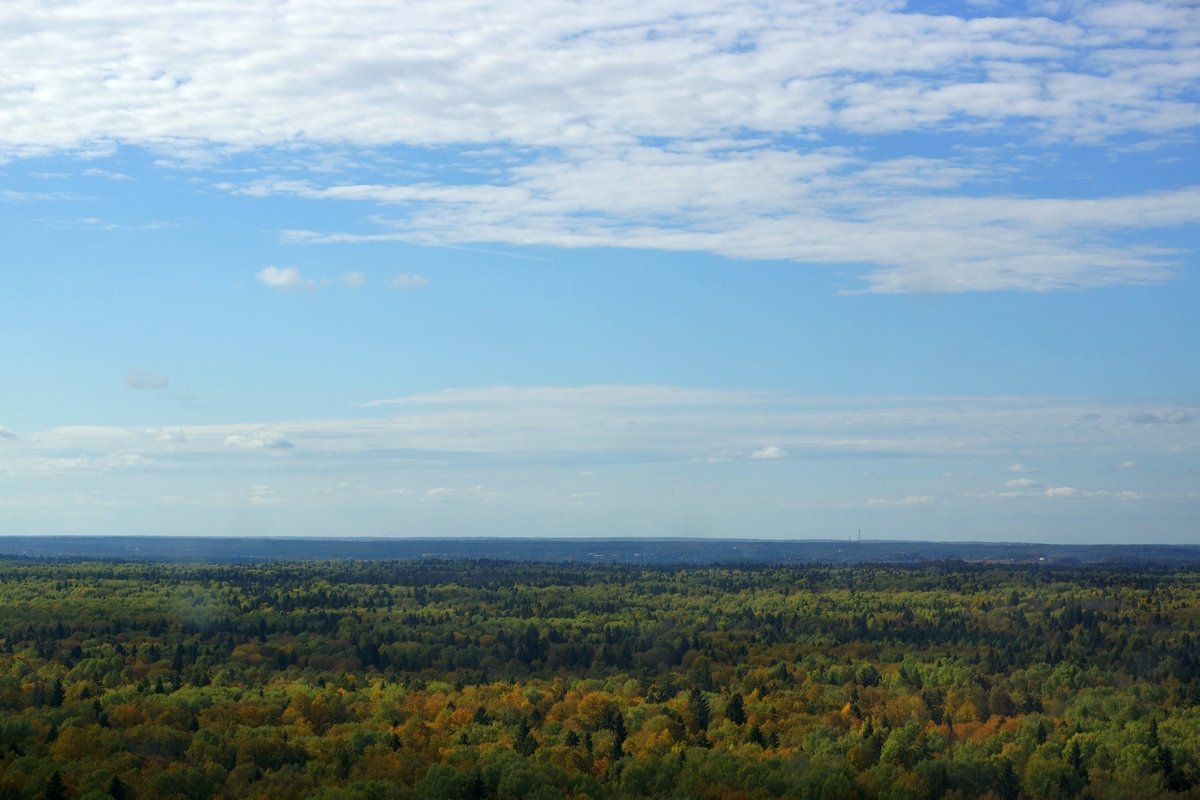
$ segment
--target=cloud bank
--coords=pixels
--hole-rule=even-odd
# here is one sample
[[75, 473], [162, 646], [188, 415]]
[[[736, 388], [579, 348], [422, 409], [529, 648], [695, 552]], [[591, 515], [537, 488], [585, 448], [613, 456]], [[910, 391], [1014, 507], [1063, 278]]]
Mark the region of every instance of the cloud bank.
[[[1185, 175], [1115, 191], [1087, 185], [1089, 171], [1072, 168], [1070, 185], [1045, 186], [1038, 178], [1046, 165], [1083, 150], [1110, 156], [1157, 150], [1181, 159], [1200, 128], [1200, 9], [1188, 2], [1067, 4], [1042, 7], [988, 5], [988, 14], [930, 15], [894, 2], [613, 2], [587, 8], [567, 2], [421, 4], [303, 0], [266, 6], [231, 2], [130, 4], [85, 0], [56, 4], [15, 0], [0, 7], [0, 89], [0, 161], [62, 152], [99, 159], [124, 147], [145, 148], [174, 164], [209, 165], [249, 153], [255, 177], [213, 180], [227, 191], [258, 197], [287, 196], [362, 204], [361, 224], [339, 230], [285, 229], [286, 241], [341, 243], [400, 240], [425, 244], [643, 248], [836, 266], [854, 271], [846, 290], [877, 292], [1043, 291], [1166, 281], [1187, 259], [1168, 234], [1200, 222], [1200, 185]], [[309, 285], [290, 267], [267, 267], [259, 279], [278, 289]], [[90, 175], [121, 174], [92, 166]]]
[[[0, 472], [14, 489], [7, 502], [16, 509], [0, 525], [75, 526], [75, 530], [138, 529], [141, 514], [174, 531], [204, 532], [200, 522], [231, 532], [263, 534], [268, 520], [286, 520], [281, 532], [377, 535], [495, 534], [656, 535], [829, 535], [829, 526], [887, 525], [890, 532], [918, 537], [964, 535], [954, 524], [993, 526], [975, 534], [1006, 538], [1053, 538], [1054, 527], [1089, 507], [1096, 539], [1128, 537], [1125, 527], [1102, 533], [1100, 527], [1136, 524], [1167, 538], [1178, 534], [1180, 521], [1195, 514], [1196, 499], [1186, 468], [1200, 453], [1200, 430], [1191, 422], [1151, 427], [1132, 420], [1134, 410], [1174, 415], [1195, 409], [1030, 397], [814, 397], [789, 393], [611, 385], [575, 387], [480, 387], [368, 401], [347, 417], [159, 427], [70, 426], [30, 432], [4, 440]], [[1017, 452], [1037, 465], [1045, 482], [1011, 476]], [[1109, 467], [1136, 456], [1137, 472]], [[1026, 528], [1004, 529], [1011, 515]]]

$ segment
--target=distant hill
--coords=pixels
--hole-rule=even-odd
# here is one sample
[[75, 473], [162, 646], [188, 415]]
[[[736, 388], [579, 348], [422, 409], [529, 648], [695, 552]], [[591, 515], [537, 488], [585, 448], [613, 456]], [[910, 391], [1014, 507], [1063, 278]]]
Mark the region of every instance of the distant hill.
[[1200, 564], [1200, 545], [1079, 545], [973, 542], [701, 539], [665, 539], [403, 538], [389, 539], [174, 537], [130, 536], [0, 536], [0, 555], [9, 557], [214, 562], [257, 562], [283, 560], [365, 559], [483, 559], [513, 561], [670, 564], [905, 563], [944, 561], [1080, 564]]

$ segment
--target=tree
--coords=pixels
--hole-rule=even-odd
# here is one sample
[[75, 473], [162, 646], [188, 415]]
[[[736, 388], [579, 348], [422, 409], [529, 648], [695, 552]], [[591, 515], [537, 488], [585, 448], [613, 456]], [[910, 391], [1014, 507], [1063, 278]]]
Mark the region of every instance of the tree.
[[518, 724], [516, 733], [514, 737], [513, 749], [521, 755], [527, 757], [533, 754], [538, 746], [538, 742], [531, 734], [531, 728], [529, 724], [526, 720], [522, 719]]
[[711, 711], [709, 698], [698, 688], [694, 688], [689, 692], [687, 705], [688, 713], [688, 724], [689, 732], [696, 736], [698, 742], [703, 746], [707, 746], [707, 729], [709, 724]]
[[66, 796], [66, 789], [60, 772], [56, 770], [52, 774], [48, 781], [44, 796], [45, 800], [65, 800]]
[[741, 694], [734, 692], [727, 701], [725, 714], [728, 719], [736, 725], [740, 726], [744, 724], [746, 720], [744, 708], [744, 701]]

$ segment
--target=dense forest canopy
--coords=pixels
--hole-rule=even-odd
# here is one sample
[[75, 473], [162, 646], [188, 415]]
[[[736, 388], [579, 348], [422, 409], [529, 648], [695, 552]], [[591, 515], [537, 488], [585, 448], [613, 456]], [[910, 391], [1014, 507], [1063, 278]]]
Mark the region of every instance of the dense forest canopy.
[[1192, 568], [935, 564], [914, 566], [670, 567], [447, 561], [299, 561], [249, 565], [0, 560], [0, 798], [515, 798], [519, 797], [1052, 798], [1200, 797], [1200, 573]]

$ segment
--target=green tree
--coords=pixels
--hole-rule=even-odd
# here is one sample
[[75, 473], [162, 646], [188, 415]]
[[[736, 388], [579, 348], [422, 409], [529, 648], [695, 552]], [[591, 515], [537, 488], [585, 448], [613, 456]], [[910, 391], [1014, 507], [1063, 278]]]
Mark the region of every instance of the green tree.
[[51, 775], [47, 783], [44, 795], [44, 800], [65, 800], [66, 796], [66, 789], [60, 772], [55, 770]]

